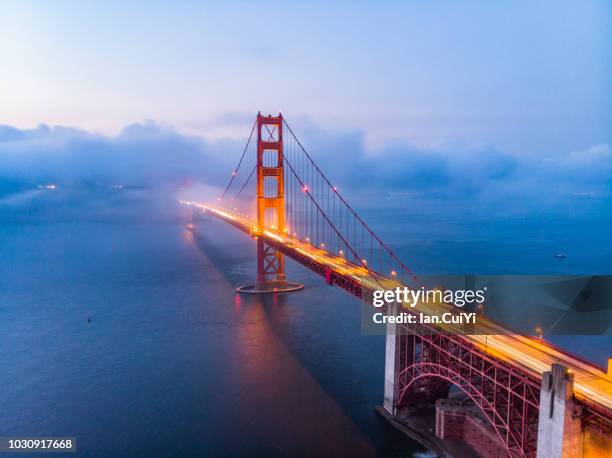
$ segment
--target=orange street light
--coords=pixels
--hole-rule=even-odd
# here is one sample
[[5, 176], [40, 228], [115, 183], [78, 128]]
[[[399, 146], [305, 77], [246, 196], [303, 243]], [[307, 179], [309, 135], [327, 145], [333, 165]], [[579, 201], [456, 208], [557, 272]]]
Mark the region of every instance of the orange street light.
[[540, 344], [542, 343], [543, 337], [543, 329], [539, 326], [538, 325], [535, 329], [535, 331], [538, 335]]

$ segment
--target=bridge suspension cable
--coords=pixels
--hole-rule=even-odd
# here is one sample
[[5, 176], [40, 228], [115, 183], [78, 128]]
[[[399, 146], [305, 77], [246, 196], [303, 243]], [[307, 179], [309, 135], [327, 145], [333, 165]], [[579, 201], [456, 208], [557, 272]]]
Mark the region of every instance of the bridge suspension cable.
[[305, 236], [312, 245], [330, 251], [335, 250], [335, 255], [353, 255], [355, 262], [375, 271], [383, 276], [397, 278], [402, 275], [410, 277], [410, 283], [418, 282], [416, 276], [374, 232], [348, 203], [319, 167], [301, 143], [288, 123], [284, 118], [283, 123], [289, 135], [284, 137], [284, 156], [289, 172], [285, 183], [287, 207], [287, 220], [293, 234]]
[[250, 173], [244, 183], [238, 191], [233, 197], [234, 199], [238, 197], [251, 181], [251, 179], [253, 176], [256, 170], [256, 166], [255, 164], [252, 168]]
[[[241, 167], [246, 156], [247, 162], [253, 163], [253, 154], [247, 154], [247, 152], [251, 152], [251, 148], [249, 148], [252, 144], [253, 135], [256, 126], [256, 122], [254, 122], [248, 139], [236, 168], [233, 169], [231, 176], [221, 196], [221, 199], [225, 197], [235, 181], [242, 184], [237, 186], [241, 186], [240, 191], [236, 194], [238, 194], [243, 190], [251, 176], [253, 172], [245, 179], [241, 180], [241, 175], [239, 174], [243, 169]], [[255, 165], [254, 163], [252, 168], [254, 171]]]
[[[348, 203], [308, 153], [284, 118], [282, 124], [288, 134], [283, 136], [282, 160], [286, 163], [283, 189], [285, 202], [285, 228], [279, 228], [273, 214], [266, 214], [266, 226], [286, 232], [288, 236], [297, 239], [334, 256], [338, 256], [387, 278], [401, 280], [413, 285], [420, 282], [414, 274], [374, 232]], [[240, 158], [220, 198], [225, 208], [255, 220], [255, 178], [257, 167], [257, 143], [254, 139], [255, 122]], [[264, 197], [274, 197], [277, 188], [274, 182], [264, 177], [263, 184]], [[263, 151], [264, 167], [276, 167], [274, 157]], [[265, 125], [261, 133], [268, 141], [272, 141], [276, 134]]]

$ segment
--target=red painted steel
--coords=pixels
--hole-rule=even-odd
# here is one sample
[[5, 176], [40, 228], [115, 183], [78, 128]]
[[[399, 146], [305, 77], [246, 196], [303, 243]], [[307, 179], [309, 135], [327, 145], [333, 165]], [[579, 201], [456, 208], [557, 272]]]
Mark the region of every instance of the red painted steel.
[[539, 404], [540, 380], [491, 357], [468, 343], [461, 336], [442, 334], [427, 326], [411, 327], [400, 326], [402, 331], [398, 336], [399, 365], [398, 370], [398, 399], [397, 406], [400, 410], [410, 403], [410, 395], [418, 392], [431, 383], [441, 379], [460, 388], [478, 407], [507, 448], [508, 454], [513, 457], [533, 457], [536, 453]]
[[[283, 142], [282, 131], [283, 123], [281, 113], [276, 117], [262, 116], [259, 112], [256, 119], [257, 139], [257, 161], [256, 165], [257, 175], [256, 187], [257, 199], [257, 219], [258, 229], [269, 227], [278, 234], [283, 232], [285, 225], [285, 208], [284, 193]], [[261, 290], [268, 288], [284, 287], [286, 283], [284, 260], [283, 254], [265, 243], [260, 236], [257, 240], [257, 280], [256, 289]], [[266, 195], [265, 177], [271, 177], [274, 182], [271, 190], [274, 194], [272, 196]], [[263, 160], [266, 153], [274, 155], [275, 166], [270, 166]], [[274, 224], [268, 223], [265, 218], [267, 209], [273, 210]]]

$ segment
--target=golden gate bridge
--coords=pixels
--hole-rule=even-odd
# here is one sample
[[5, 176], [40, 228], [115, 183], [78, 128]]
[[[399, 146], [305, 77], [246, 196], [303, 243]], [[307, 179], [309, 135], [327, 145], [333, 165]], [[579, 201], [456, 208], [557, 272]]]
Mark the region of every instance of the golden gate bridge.
[[[540, 339], [514, 333], [481, 315], [476, 324], [468, 328], [460, 325], [413, 325], [387, 324], [384, 409], [391, 415], [400, 417], [417, 402], [445, 397], [451, 385], [456, 386], [473, 401], [494, 432], [506, 455], [513, 457], [549, 457], [612, 456], [612, 374]], [[324, 278], [329, 285], [334, 285], [369, 303], [375, 290], [422, 286], [420, 280], [372, 230], [342, 196], [337, 188], [326, 176], [300, 142], [283, 116], [263, 116], [258, 113], [247, 142], [222, 194], [215, 203], [180, 201], [195, 211], [202, 211], [250, 235], [257, 244], [257, 274], [254, 284], [237, 288], [239, 292], [260, 294], [296, 291], [303, 287], [286, 279], [285, 256]], [[444, 304], [419, 304], [419, 312], [435, 315], [443, 312], [456, 313], [456, 307]], [[329, 161], [339, 160], [330, 155]]]

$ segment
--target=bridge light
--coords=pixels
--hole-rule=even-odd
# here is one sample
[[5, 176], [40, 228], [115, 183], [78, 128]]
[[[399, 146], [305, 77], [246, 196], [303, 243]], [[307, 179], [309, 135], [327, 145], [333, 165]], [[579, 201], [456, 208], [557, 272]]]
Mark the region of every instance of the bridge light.
[[302, 189], [304, 193], [305, 192], [308, 192], [309, 190], [308, 186], [304, 185]]
[[366, 266], [367, 268], [367, 261], [366, 259], [362, 259], [361, 261], [365, 268]]
[[325, 249], [325, 245], [322, 241], [322, 243], [320, 243], [320, 247], [321, 249]]
[[395, 279], [397, 276], [397, 272], [394, 270], [393, 269], [390, 273], [393, 278]]
[[535, 329], [535, 331], [538, 335], [540, 344], [542, 343], [543, 337], [543, 329], [539, 326], [538, 325]]
[[337, 192], [337, 188], [338, 187], [334, 186], [332, 188], [334, 192]]
[[232, 174], [232, 176], [235, 176], [237, 172], [235, 171], [233, 171]]
[[295, 232], [293, 232], [293, 237], [296, 238], [297, 238], [297, 233]]
[[344, 257], [344, 253], [342, 249], [340, 249], [339, 252], [339, 256], [343, 258]]
[[307, 243], [310, 243], [310, 238], [307, 236], [305, 240]]

